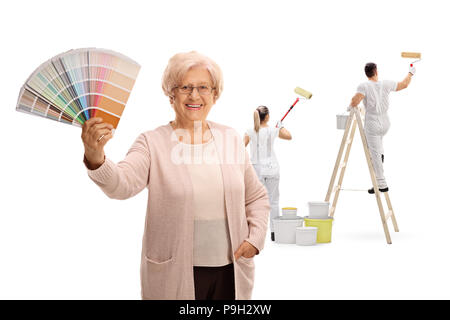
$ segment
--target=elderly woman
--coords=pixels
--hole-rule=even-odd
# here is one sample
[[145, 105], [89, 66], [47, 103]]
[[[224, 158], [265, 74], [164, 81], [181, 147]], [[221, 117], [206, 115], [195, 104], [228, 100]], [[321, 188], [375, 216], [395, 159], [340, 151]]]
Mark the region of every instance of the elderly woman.
[[148, 201], [141, 261], [141, 286], [143, 299], [250, 299], [254, 280], [254, 256], [262, 250], [264, 244], [270, 208], [266, 191], [254, 171], [239, 135], [231, 128], [206, 120], [209, 112], [221, 94], [223, 87], [222, 72], [216, 63], [207, 57], [195, 52], [177, 54], [171, 58], [163, 75], [162, 86], [175, 112], [175, 120], [167, 124], [141, 134], [136, 140], [123, 160], [116, 164], [104, 155], [104, 146], [112, 137], [112, 126], [97, 118], [89, 119], [83, 126], [82, 138], [85, 149], [84, 161], [90, 177], [109, 198], [128, 199], [148, 187]]

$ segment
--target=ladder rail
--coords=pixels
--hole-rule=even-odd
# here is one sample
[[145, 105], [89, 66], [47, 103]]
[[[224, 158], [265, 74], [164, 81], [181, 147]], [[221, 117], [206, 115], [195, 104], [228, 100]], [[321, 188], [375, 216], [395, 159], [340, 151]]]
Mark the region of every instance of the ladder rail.
[[395, 215], [392, 206], [388, 192], [386, 192], [384, 193], [387, 205], [390, 213], [391, 213], [390, 216], [391, 219], [394, 227], [394, 231], [397, 232], [399, 232], [399, 230]]
[[350, 126], [352, 122], [351, 119], [354, 119], [349, 116], [347, 120], [346, 126], [341, 143], [337, 158], [335, 164], [330, 182], [325, 200], [327, 203], [330, 199], [331, 193], [333, 192], [334, 184], [340, 164], [343, 152], [346, 145], [347, 138], [349, 133]]
[[333, 217], [336, 209], [337, 201], [339, 196], [343, 181], [345, 172], [347, 167], [349, 157], [356, 129], [357, 123], [353, 121], [352, 122], [352, 126], [351, 130], [350, 135], [347, 142], [346, 143], [346, 150], [344, 158], [344, 162], [345, 166], [342, 166], [340, 170], [340, 176], [339, 174], [338, 184], [339, 188], [336, 191], [334, 195], [333, 201], [330, 212], [330, 216]]

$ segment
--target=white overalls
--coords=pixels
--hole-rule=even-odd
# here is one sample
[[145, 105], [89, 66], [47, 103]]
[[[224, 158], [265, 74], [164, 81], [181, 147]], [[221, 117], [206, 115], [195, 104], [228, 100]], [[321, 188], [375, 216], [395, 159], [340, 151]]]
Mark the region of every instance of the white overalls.
[[274, 140], [278, 137], [280, 128], [261, 127], [258, 133], [253, 129], [251, 129], [246, 132], [250, 139], [250, 158], [260, 181], [266, 187], [268, 194], [271, 207], [270, 218], [270, 228], [271, 232], [274, 232], [273, 227], [273, 219], [279, 215], [279, 182], [280, 178], [279, 171], [279, 165], [274, 152]]
[[383, 163], [384, 158], [383, 137], [388, 131], [390, 127], [390, 123], [387, 111], [389, 107], [389, 93], [396, 90], [397, 83], [393, 81], [386, 80], [382, 81], [370, 81], [363, 83], [358, 86], [357, 92], [363, 94], [364, 96], [363, 102], [366, 110], [364, 128], [367, 141], [379, 189], [388, 187], [384, 176]]

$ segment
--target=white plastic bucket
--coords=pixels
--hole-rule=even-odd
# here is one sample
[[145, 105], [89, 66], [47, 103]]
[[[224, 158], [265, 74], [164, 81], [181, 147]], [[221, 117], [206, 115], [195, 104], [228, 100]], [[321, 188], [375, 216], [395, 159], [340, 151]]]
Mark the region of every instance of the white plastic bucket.
[[316, 201], [312, 202], [308, 202], [309, 210], [309, 218], [314, 219], [324, 219], [328, 218], [329, 212], [329, 202], [321, 201]]
[[317, 241], [317, 234], [318, 228], [316, 227], [297, 227], [296, 230], [296, 244], [302, 246], [306, 246], [315, 245]]
[[282, 208], [282, 216], [286, 218], [295, 218], [297, 215], [297, 208], [291, 207], [284, 207], [286, 208]]
[[347, 120], [349, 116], [348, 114], [344, 113], [345, 114], [340, 114], [336, 115], [337, 121], [337, 129], [343, 130], [345, 129]]
[[273, 219], [273, 223], [275, 236], [275, 242], [285, 244], [296, 244], [296, 228], [302, 226], [303, 226], [303, 218], [299, 217], [288, 219], [281, 217], [277, 217]]

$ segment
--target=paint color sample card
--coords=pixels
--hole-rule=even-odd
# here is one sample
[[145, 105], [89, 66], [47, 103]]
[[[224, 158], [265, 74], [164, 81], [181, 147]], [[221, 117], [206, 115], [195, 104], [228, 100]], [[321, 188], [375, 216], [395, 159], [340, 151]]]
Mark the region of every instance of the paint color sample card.
[[21, 89], [16, 109], [18, 111], [36, 115], [76, 126], [81, 126], [87, 120], [93, 117], [101, 117], [106, 122], [112, 124], [116, 129], [140, 69], [140, 65], [124, 55], [108, 50], [93, 48], [85, 48], [65, 52], [43, 63], [29, 78]]

